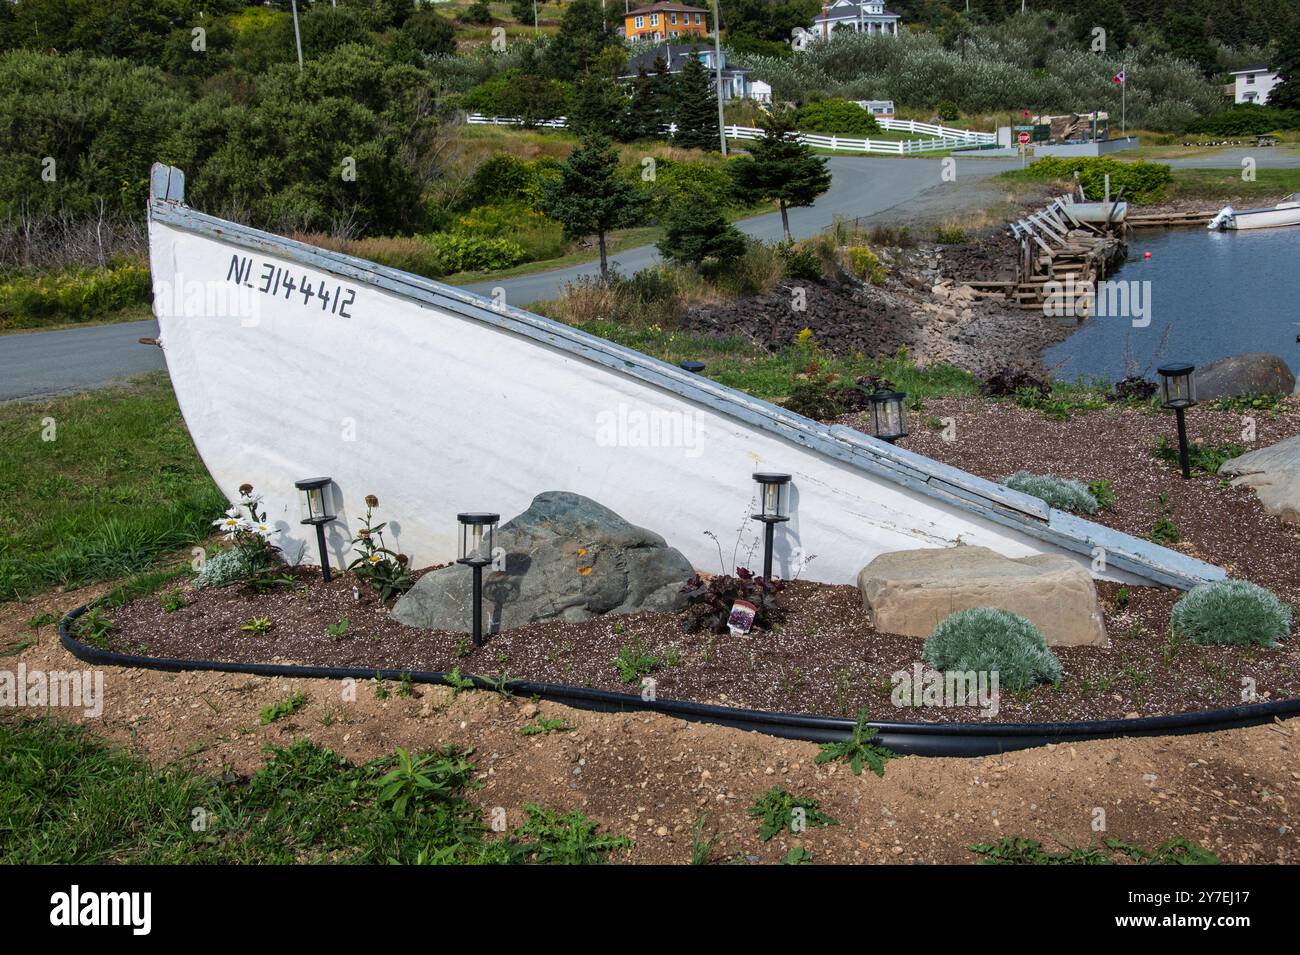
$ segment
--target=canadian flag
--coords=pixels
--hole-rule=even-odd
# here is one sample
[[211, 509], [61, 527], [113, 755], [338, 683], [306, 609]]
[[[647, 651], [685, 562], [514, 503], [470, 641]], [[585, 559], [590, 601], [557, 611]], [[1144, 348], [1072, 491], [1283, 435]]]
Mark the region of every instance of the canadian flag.
[[1126, 71], [1123, 69], [1113, 77], [1113, 82], [1120, 85], [1124, 84], [1126, 80]]

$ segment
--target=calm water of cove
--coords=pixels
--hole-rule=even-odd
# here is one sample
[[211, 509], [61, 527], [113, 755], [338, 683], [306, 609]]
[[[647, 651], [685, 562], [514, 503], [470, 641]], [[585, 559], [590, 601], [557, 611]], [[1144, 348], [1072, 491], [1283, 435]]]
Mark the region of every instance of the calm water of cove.
[[1300, 244], [1300, 226], [1271, 229], [1220, 233], [1198, 228], [1131, 231], [1128, 261], [1111, 278], [1118, 281], [1150, 281], [1149, 326], [1135, 329], [1129, 317], [1099, 317], [1086, 321], [1072, 337], [1045, 352], [1045, 365], [1058, 380], [1099, 377], [1113, 382], [1134, 370], [1153, 379], [1156, 365], [1171, 361], [1187, 361], [1199, 366], [1218, 358], [1249, 351], [1266, 351], [1281, 355], [1300, 378]]

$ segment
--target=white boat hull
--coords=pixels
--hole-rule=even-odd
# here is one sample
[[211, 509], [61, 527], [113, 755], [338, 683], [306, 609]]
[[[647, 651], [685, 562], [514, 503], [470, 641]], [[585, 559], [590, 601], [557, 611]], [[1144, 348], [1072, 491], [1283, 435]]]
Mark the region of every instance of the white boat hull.
[[1300, 203], [1286, 203], [1270, 208], [1243, 210], [1235, 210], [1230, 206], [1226, 207], [1211, 220], [1208, 228], [1239, 231], [1300, 225]]
[[513, 517], [543, 490], [576, 491], [661, 534], [699, 569], [714, 572], [758, 561], [753, 471], [792, 473], [791, 518], [776, 534], [775, 572], [833, 583], [851, 583], [869, 560], [889, 550], [977, 543], [1013, 557], [1045, 552], [1067, 553], [1107, 579], [1189, 585], [1224, 576], [1221, 569], [1047, 508], [1041, 502], [859, 434], [823, 426], [702, 378], [539, 317], [422, 279], [193, 213], [177, 201], [179, 171], [162, 169], [150, 215], [150, 255], [162, 344], [179, 405], [201, 456], [222, 491], [233, 499], [245, 481], [261, 492], [288, 557], [316, 562], [314, 537], [300, 523], [295, 479], [329, 475], [338, 519], [327, 528], [332, 563], [345, 564], [366, 494], [376, 494], [397, 546], [419, 567], [455, 559], [458, 512], [491, 510]]

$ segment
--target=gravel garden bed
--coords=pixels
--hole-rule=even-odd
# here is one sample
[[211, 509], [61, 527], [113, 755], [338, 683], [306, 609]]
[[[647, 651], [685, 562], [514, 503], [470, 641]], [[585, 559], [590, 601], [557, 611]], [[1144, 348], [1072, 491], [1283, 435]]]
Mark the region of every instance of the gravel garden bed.
[[[489, 636], [480, 649], [465, 634], [410, 629], [389, 617], [390, 606], [346, 576], [325, 584], [314, 570], [294, 571], [293, 585], [261, 593], [243, 585], [195, 590], [187, 582], [166, 601], [151, 595], [105, 612], [114, 623], [104, 638], [109, 649], [164, 657], [449, 672], [639, 693], [643, 676], [655, 679], [659, 697], [764, 710], [850, 716], [865, 706], [873, 719], [946, 722], [1050, 722], [1166, 715], [1241, 705], [1243, 685], [1253, 685], [1259, 702], [1300, 696], [1300, 644], [1289, 638], [1276, 647], [1196, 645], [1173, 637], [1169, 625], [1171, 608], [1182, 594], [1170, 588], [1097, 583], [1111, 645], [1053, 648], [1065, 675], [1058, 686], [1043, 682], [1019, 693], [1003, 690], [996, 715], [974, 707], [895, 706], [891, 676], [921, 661], [922, 639], [876, 631], [856, 588], [795, 581], [780, 595], [786, 618], [777, 628], [740, 637], [688, 631], [686, 613], [642, 613], [573, 623], [546, 621]], [[1300, 604], [1300, 542], [1295, 528], [1264, 512], [1253, 493], [1204, 474], [1187, 481], [1150, 452], [1171, 427], [1169, 418], [1144, 408], [1108, 406], [1061, 421], [1005, 400], [931, 400], [913, 416], [914, 433], [904, 445], [995, 480], [1018, 468], [1110, 484], [1116, 499], [1092, 519], [1143, 538], [1151, 535], [1166, 496], [1165, 515], [1179, 537], [1168, 545], [1226, 567], [1233, 576], [1264, 586], [1290, 605]], [[1242, 414], [1205, 407], [1189, 414], [1191, 436], [1212, 444], [1240, 437]], [[1256, 438], [1247, 445], [1260, 446], [1300, 432], [1300, 415], [1288, 405], [1256, 416]], [[244, 629], [256, 618], [268, 618], [270, 629]], [[955, 440], [945, 440], [941, 421], [946, 418]]]

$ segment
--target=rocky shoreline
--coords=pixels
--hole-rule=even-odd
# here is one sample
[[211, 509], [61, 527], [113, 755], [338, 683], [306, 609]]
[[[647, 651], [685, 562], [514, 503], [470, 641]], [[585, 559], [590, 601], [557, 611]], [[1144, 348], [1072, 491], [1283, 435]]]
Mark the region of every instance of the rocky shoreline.
[[920, 366], [947, 363], [981, 377], [1008, 367], [1043, 375], [1043, 352], [1076, 331], [1076, 320], [1049, 317], [1035, 311], [1008, 307], [1001, 299], [982, 296], [963, 283], [977, 279], [1014, 279], [1016, 250], [1011, 238], [1000, 231], [953, 246], [873, 247], [886, 273], [880, 284], [861, 281], [843, 271], [821, 282], [787, 279], [768, 292], [725, 305], [694, 306], [685, 314], [684, 331], [713, 337], [744, 336], [775, 352], [789, 345], [807, 328], [822, 348], [834, 354], [896, 355], [902, 350]]

